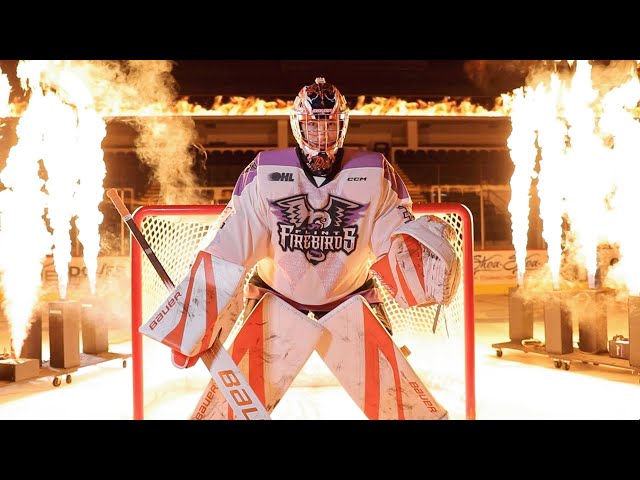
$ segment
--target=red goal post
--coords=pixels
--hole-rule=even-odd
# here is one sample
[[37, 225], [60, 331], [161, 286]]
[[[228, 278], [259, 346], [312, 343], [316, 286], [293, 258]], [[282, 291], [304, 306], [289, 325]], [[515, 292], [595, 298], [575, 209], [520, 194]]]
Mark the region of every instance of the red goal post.
[[[462, 418], [475, 419], [475, 364], [474, 331], [475, 308], [474, 303], [473, 258], [474, 243], [472, 215], [467, 207], [459, 203], [415, 203], [412, 208], [415, 215], [433, 214], [443, 219], [455, 229], [457, 239], [455, 247], [462, 261], [462, 273], [461, 286], [452, 303], [437, 315], [435, 306], [403, 309], [387, 296], [385, 307], [393, 325], [394, 339], [407, 339], [407, 345], [412, 351], [409, 362], [419, 361], [423, 352], [429, 352], [436, 357], [429, 359], [425, 368], [426, 384], [438, 398], [438, 388], [454, 390], [455, 384], [460, 384], [456, 394], [461, 402]], [[197, 252], [197, 247], [213, 221], [224, 210], [224, 205], [152, 205], [141, 207], [134, 212], [133, 218], [158, 259], [176, 284], [187, 274]], [[133, 391], [133, 419], [144, 419], [143, 340], [138, 328], [167, 296], [167, 290], [136, 241], [131, 241], [131, 327]], [[427, 345], [421, 349], [410, 348], [420, 339]], [[455, 402], [457, 398], [451, 397], [448, 401]], [[447, 366], [452, 366], [453, 372]]]

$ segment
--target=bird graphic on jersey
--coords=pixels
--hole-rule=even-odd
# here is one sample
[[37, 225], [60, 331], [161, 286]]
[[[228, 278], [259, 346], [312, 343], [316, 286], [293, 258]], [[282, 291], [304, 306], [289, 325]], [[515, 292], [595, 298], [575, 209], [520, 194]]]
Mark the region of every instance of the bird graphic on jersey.
[[270, 202], [273, 212], [278, 220], [279, 243], [284, 251], [301, 250], [309, 262], [315, 265], [325, 260], [328, 252], [335, 251], [343, 251], [347, 256], [355, 249], [358, 237], [358, 227], [355, 223], [362, 217], [369, 204], [364, 205], [329, 194], [328, 204], [323, 208], [316, 209], [311, 206], [308, 200], [308, 194], [301, 194]]

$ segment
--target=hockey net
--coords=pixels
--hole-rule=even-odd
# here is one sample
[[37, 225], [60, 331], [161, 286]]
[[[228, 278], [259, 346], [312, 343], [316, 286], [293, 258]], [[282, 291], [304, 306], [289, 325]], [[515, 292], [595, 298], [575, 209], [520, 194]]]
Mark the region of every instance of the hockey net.
[[[455, 248], [462, 263], [462, 276], [459, 290], [450, 305], [439, 309], [435, 306], [403, 309], [382, 289], [385, 300], [385, 309], [392, 323], [394, 341], [399, 346], [407, 347], [411, 353], [408, 359], [425, 384], [454, 419], [475, 419], [474, 319], [473, 274], [473, 233], [471, 213], [464, 205], [455, 203], [413, 204], [414, 215], [434, 214], [446, 221], [456, 232]], [[224, 205], [158, 205], [142, 207], [135, 212], [134, 219], [159, 261], [176, 284], [188, 273], [203, 238], [216, 218], [223, 211]], [[167, 297], [167, 289], [137, 243], [132, 241], [132, 337], [134, 418], [144, 418], [144, 401], [142, 337], [136, 330]], [[321, 364], [319, 357], [312, 357], [292, 386], [313, 387], [338, 386], [337, 381]]]

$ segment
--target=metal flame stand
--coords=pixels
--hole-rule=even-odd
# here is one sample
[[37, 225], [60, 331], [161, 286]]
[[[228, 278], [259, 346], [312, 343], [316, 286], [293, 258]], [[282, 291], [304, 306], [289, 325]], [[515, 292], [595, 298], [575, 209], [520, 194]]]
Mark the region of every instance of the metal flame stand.
[[[108, 351], [108, 332], [103, 304], [95, 300], [87, 299], [82, 302], [49, 302], [34, 320], [28, 337], [18, 359], [0, 357], [0, 387], [11, 385], [19, 382], [49, 377], [53, 378], [52, 383], [54, 387], [61, 386], [63, 376], [66, 384], [72, 383], [72, 374], [82, 368], [117, 359], [121, 360], [124, 369], [131, 354], [122, 354]], [[49, 333], [50, 359], [42, 362], [42, 317], [48, 319]], [[82, 351], [80, 351], [80, 326], [82, 326]]]
[[[499, 358], [503, 356], [503, 350], [509, 349], [530, 353], [545, 355], [551, 358], [555, 367], [569, 370], [572, 362], [577, 361], [587, 364], [604, 365], [629, 370], [634, 374], [640, 375], [640, 297], [629, 297], [628, 304], [629, 335], [620, 354], [620, 344], [607, 338], [606, 297], [613, 292], [602, 289], [587, 289], [574, 292], [552, 292], [544, 303], [545, 342], [533, 339], [534, 302], [526, 299], [517, 287], [509, 290], [509, 341], [491, 344]], [[579, 328], [579, 341], [576, 349], [573, 344], [573, 322], [577, 320]], [[577, 315], [568, 306], [570, 300], [584, 307]], [[616, 356], [611, 356], [614, 351]]]

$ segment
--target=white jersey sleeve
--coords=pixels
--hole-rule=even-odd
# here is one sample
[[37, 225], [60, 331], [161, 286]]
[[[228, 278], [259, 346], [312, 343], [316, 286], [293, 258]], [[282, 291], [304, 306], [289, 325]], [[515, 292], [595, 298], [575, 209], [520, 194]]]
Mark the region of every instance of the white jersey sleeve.
[[264, 199], [260, 197], [259, 185], [256, 179], [257, 168], [256, 159], [247, 166], [236, 182], [232, 198], [216, 222], [203, 245], [205, 251], [230, 262], [249, 268], [268, 254], [269, 230], [267, 223], [268, 213]]
[[405, 185], [402, 179], [388, 161], [384, 158], [384, 175], [382, 175], [380, 190], [380, 202], [373, 226], [371, 238], [371, 249], [376, 259], [386, 254], [389, 250], [391, 242], [391, 235], [399, 226], [414, 219], [412, 211], [412, 202]]

